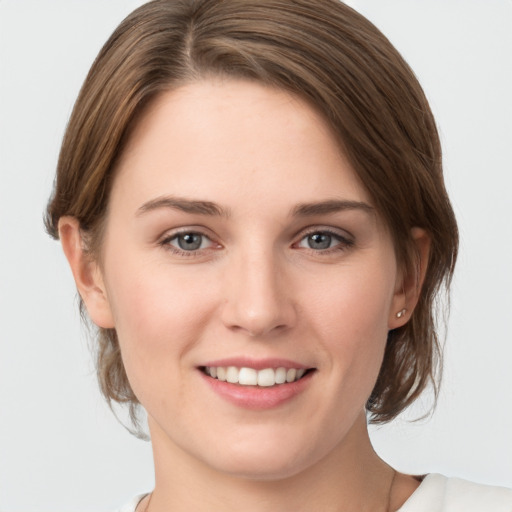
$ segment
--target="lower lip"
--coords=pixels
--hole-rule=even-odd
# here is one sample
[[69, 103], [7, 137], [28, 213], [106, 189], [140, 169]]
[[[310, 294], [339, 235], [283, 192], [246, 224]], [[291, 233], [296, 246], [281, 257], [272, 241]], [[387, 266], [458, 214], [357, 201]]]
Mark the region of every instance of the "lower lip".
[[289, 401], [304, 391], [310, 383], [312, 377], [315, 372], [310, 372], [299, 380], [291, 383], [280, 384], [270, 387], [244, 386], [237, 384], [233, 384], [210, 377], [200, 371], [201, 375], [212, 390], [224, 399], [241, 408], [257, 410], [269, 409], [274, 408]]

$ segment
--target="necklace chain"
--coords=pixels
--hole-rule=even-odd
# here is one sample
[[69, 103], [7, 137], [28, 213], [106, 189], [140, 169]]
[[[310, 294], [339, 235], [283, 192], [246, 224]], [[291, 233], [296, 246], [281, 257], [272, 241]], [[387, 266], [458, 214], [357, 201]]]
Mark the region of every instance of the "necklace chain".
[[393, 469], [393, 474], [391, 480], [391, 481], [388, 492], [387, 501], [387, 505], [386, 512], [392, 512], [391, 509], [391, 499], [392, 491], [395, 479], [397, 473], [395, 469]]
[[149, 495], [149, 498], [146, 506], [144, 512], [148, 512], [149, 510], [149, 508], [153, 494], [152, 491]]

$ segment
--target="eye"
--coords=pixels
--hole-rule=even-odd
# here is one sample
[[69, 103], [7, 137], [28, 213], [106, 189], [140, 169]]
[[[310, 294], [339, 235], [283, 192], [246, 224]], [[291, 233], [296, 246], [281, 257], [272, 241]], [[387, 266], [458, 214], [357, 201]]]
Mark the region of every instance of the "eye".
[[353, 245], [352, 241], [338, 234], [328, 231], [315, 231], [309, 233], [301, 239], [297, 245], [297, 247], [309, 249], [316, 251], [327, 251], [330, 249], [338, 249], [343, 250]]
[[180, 251], [192, 252], [211, 247], [213, 243], [208, 237], [200, 233], [194, 232], [183, 232], [174, 235], [164, 240], [162, 245], [169, 245]]
[[303, 238], [299, 244], [300, 247], [307, 247], [313, 249], [320, 250], [324, 250], [332, 247], [332, 243], [337, 241], [332, 235], [325, 233], [313, 233]]

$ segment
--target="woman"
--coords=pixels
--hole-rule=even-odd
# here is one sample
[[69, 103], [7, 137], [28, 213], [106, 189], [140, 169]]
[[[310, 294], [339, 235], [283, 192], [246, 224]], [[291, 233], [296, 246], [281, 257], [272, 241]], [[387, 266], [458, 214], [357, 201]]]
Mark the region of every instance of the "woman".
[[147, 411], [155, 462], [156, 489], [125, 508], [140, 511], [235, 509], [242, 504], [246, 510], [380, 510], [510, 510], [511, 493], [431, 475], [424, 479], [398, 473], [375, 454], [368, 439], [367, 418], [379, 424], [393, 419], [435, 381], [438, 351], [432, 304], [440, 287], [450, 282], [457, 251], [457, 228], [442, 180], [441, 153], [435, 123], [422, 90], [405, 62], [380, 32], [365, 19], [338, 1], [156, 1], [139, 8], [120, 25], [98, 56], [79, 96], [61, 150], [55, 191], [47, 212], [48, 232], [60, 238], [87, 313], [99, 329], [98, 377], [106, 400], [129, 404], [134, 421], [139, 404]]

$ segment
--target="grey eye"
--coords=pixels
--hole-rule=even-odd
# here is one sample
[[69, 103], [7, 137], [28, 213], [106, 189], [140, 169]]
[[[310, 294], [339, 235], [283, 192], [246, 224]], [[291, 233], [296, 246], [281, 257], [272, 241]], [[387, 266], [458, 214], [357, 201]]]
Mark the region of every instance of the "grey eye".
[[201, 248], [203, 244], [203, 235], [195, 233], [184, 233], [176, 236], [171, 242], [176, 242], [178, 247], [183, 250], [188, 251], [192, 251], [197, 250]]
[[333, 236], [325, 233], [316, 233], [306, 236], [307, 246], [312, 249], [321, 250], [327, 249], [331, 247], [333, 240]]

